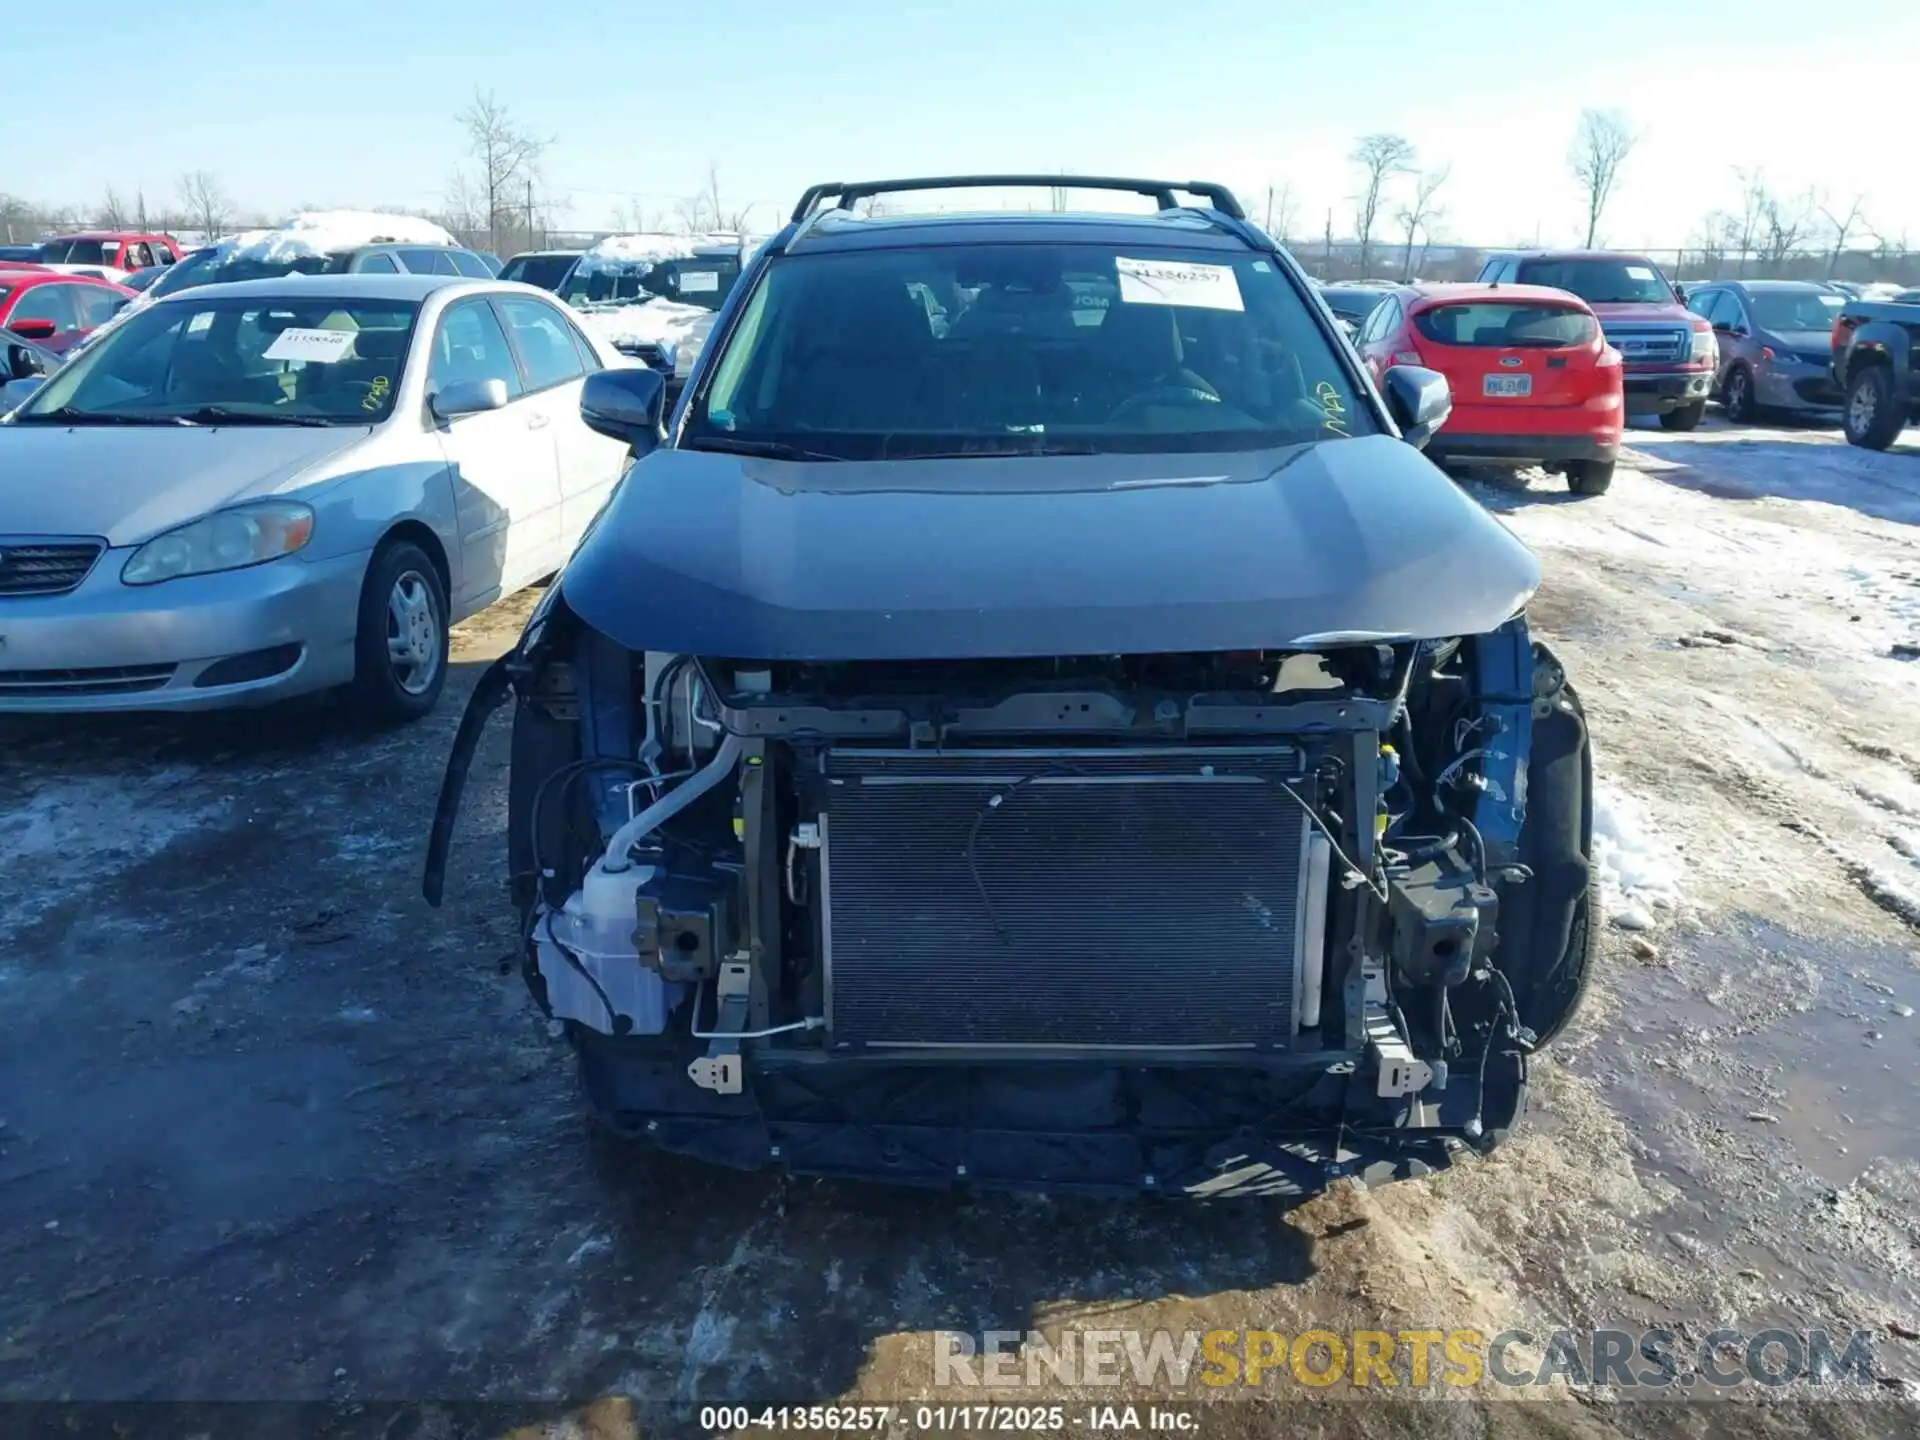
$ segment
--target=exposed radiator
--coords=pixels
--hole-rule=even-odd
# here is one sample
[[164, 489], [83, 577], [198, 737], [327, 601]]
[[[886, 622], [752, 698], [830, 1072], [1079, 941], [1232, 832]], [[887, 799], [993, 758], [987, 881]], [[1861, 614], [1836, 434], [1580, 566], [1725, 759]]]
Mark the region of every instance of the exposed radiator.
[[1276, 779], [1300, 788], [1300, 754], [1289, 747], [1138, 750], [836, 751], [828, 753], [822, 896], [830, 1046], [1284, 1047], [1293, 1035], [1306, 883], [1304, 808]]

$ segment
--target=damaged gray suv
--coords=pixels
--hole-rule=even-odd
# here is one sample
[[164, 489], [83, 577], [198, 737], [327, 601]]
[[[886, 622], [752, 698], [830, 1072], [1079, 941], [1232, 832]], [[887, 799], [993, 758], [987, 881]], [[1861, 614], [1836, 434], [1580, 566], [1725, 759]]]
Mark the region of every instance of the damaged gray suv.
[[[632, 468], [514, 647], [480, 682], [453, 748], [430, 849], [425, 892], [437, 904], [460, 789], [489, 714], [514, 710], [507, 860], [533, 999], [565, 1028], [593, 1111], [622, 1134], [714, 1163], [918, 1184], [1215, 1195], [1313, 1193], [1333, 1177], [1404, 1178], [1497, 1143], [1523, 1109], [1529, 1055], [1565, 1025], [1583, 994], [1595, 943], [1589, 748], [1579, 700], [1523, 615], [1540, 573], [1533, 555], [1419, 453], [1450, 407], [1440, 375], [1396, 366], [1374, 387], [1295, 264], [1220, 186], [1108, 178], [976, 176], [815, 186], [743, 274], [669, 423], [659, 375], [636, 368], [590, 376], [581, 400], [586, 423], [632, 445]], [[1027, 185], [1136, 192], [1151, 213], [856, 213], [881, 193]]]

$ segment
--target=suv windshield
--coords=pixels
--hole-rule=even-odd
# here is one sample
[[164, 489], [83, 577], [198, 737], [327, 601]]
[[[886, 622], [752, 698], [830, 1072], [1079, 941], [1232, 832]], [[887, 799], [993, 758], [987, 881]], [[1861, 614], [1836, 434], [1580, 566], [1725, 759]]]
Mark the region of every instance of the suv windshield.
[[1638, 303], [1672, 305], [1677, 303], [1673, 287], [1650, 262], [1634, 258], [1580, 258], [1521, 261], [1515, 278], [1521, 283], [1568, 290], [1590, 304]]
[[1817, 291], [1772, 291], [1754, 290], [1749, 292], [1749, 300], [1755, 322], [1760, 328], [1771, 331], [1810, 331], [1829, 332], [1846, 299], [1842, 294]]
[[1157, 452], [1253, 449], [1379, 432], [1372, 410], [1360, 401], [1329, 337], [1288, 276], [1269, 257], [1153, 244], [977, 244], [778, 257], [764, 271], [697, 399], [681, 443], [688, 448], [749, 449], [826, 460], [1130, 451]]
[[418, 308], [402, 301], [288, 298], [159, 303], [130, 316], [56, 374], [14, 416], [15, 421], [73, 424], [373, 424], [391, 413]]
[[550, 255], [530, 254], [511, 258], [500, 273], [498, 278], [530, 285], [550, 291], [555, 291], [574, 265], [577, 257], [569, 254]]
[[655, 264], [651, 261], [608, 262], [597, 258], [592, 264], [568, 260], [569, 270], [551, 287], [562, 300], [571, 305], [610, 303], [634, 303], [648, 299], [643, 283]]

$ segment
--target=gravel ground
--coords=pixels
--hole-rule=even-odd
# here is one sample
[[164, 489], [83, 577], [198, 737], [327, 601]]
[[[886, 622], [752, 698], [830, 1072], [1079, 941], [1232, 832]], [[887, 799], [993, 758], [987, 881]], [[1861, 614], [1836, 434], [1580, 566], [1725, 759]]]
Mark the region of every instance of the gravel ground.
[[[1607, 497], [1574, 501], [1546, 477], [1468, 482], [1542, 554], [1547, 580], [1535, 616], [1583, 689], [1604, 780], [1679, 878], [1648, 904], [1627, 874], [1617, 900], [1649, 928], [1608, 931], [1603, 969], [1579, 1027], [1538, 1066], [1533, 1109], [1519, 1137], [1489, 1160], [1372, 1193], [1341, 1189], [1295, 1209], [921, 1194], [726, 1172], [606, 1150], [579, 1122], [569, 1061], [524, 995], [503, 888], [506, 726], [497, 724], [476, 762], [441, 913], [418, 899], [418, 868], [443, 760], [468, 687], [517, 632], [525, 602], [502, 605], [461, 629], [447, 701], [436, 718], [394, 735], [358, 735], [326, 709], [195, 719], [0, 723], [0, 1399], [497, 1400], [613, 1434], [640, 1417], [685, 1430], [711, 1402], [892, 1401], [928, 1393], [935, 1330], [1522, 1328], [1667, 1326], [1688, 1345], [1715, 1328], [1873, 1329], [1880, 1383], [1818, 1405], [1636, 1403], [1607, 1391], [1523, 1407], [1485, 1386], [1416, 1403], [1337, 1385], [1304, 1410], [1247, 1402], [1210, 1407], [1209, 1429], [1347, 1434], [1913, 1434], [1920, 1373], [1920, 1150], [1905, 1107], [1920, 1078], [1920, 723], [1920, 529], [1920, 454], [1864, 455], [1819, 432], [1707, 429], [1686, 437], [1645, 430]], [[1112, 1399], [1050, 1385], [1020, 1398]]]

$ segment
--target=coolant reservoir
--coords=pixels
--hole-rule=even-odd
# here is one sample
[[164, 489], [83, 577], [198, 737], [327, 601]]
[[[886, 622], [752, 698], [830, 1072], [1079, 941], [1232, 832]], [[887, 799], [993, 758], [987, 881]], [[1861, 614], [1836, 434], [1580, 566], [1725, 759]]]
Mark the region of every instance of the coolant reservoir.
[[[604, 1033], [659, 1034], [664, 1028], [669, 999], [659, 974], [641, 964], [634, 941], [638, 892], [655, 879], [655, 867], [638, 865], [613, 873], [596, 864], [585, 876], [581, 887], [537, 934], [540, 969], [546, 981], [549, 1006], [557, 1018], [572, 1019]], [[579, 972], [583, 968], [599, 987], [598, 992]]]

